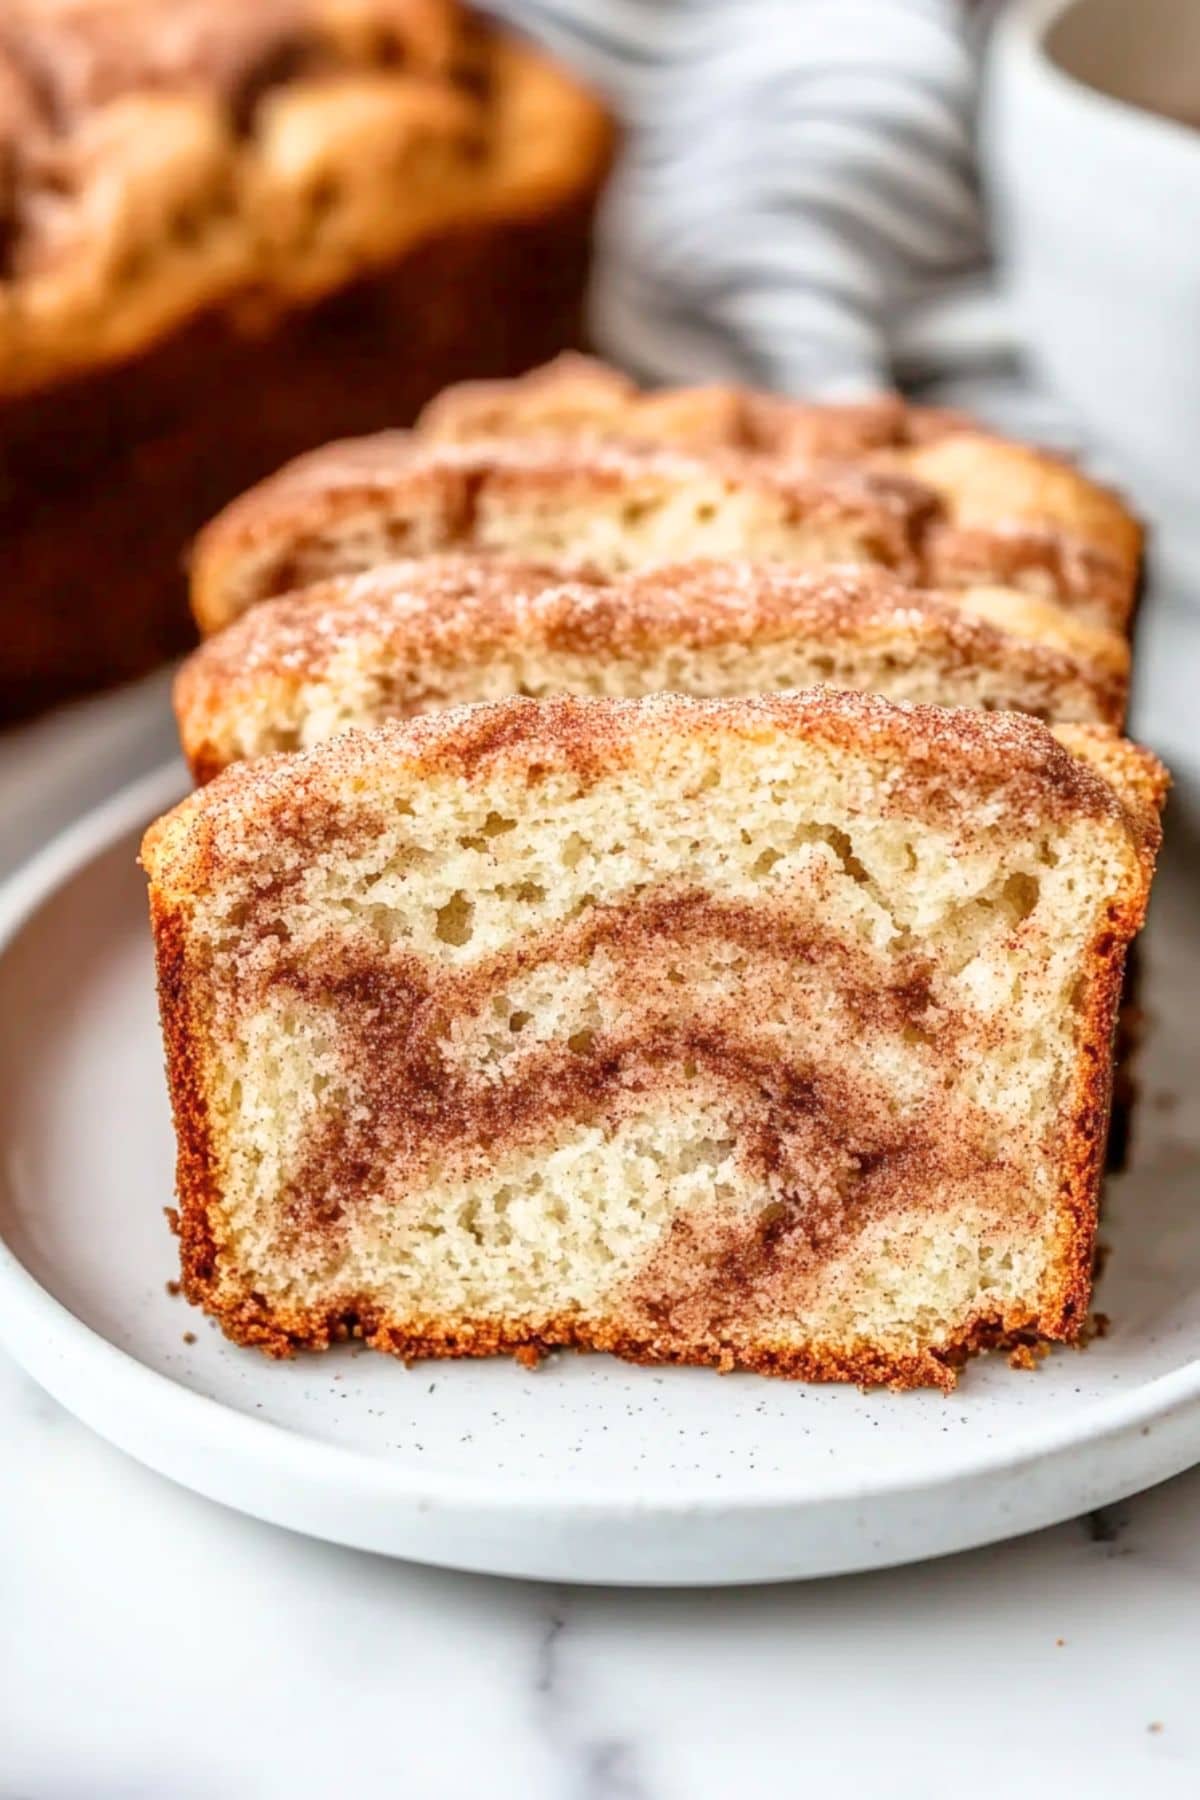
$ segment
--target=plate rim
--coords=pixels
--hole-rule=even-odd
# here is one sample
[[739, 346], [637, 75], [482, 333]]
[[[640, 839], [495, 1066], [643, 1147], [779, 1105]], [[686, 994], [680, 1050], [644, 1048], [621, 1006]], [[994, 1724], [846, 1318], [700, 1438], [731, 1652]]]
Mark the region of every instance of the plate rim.
[[[584, 1482], [565, 1491], [560, 1479], [491, 1470], [484, 1489], [479, 1476], [447, 1468], [425, 1470], [257, 1417], [159, 1371], [93, 1328], [44, 1287], [0, 1232], [0, 1343], [25, 1371], [81, 1417], [85, 1416], [65, 1394], [74, 1384], [58, 1379], [55, 1364], [107, 1363], [122, 1398], [157, 1416], [172, 1415], [176, 1431], [194, 1421], [197, 1437], [222, 1438], [264, 1474], [343, 1488], [350, 1481], [360, 1497], [372, 1501], [519, 1513], [563, 1512], [594, 1518], [648, 1514], [684, 1515], [808, 1510], [870, 1502], [897, 1503], [991, 1477], [1011, 1476], [1027, 1467], [1139, 1433], [1200, 1405], [1200, 1357], [1142, 1384], [1075, 1409], [1060, 1407], [1047, 1419], [975, 1444], [926, 1471], [904, 1462], [886, 1463], [874, 1480], [836, 1480], [836, 1469], [813, 1468], [800, 1488], [796, 1477], [755, 1472], [752, 1479], [693, 1485], [686, 1477], [654, 1478], [628, 1496]], [[185, 765], [174, 759], [134, 781], [68, 826], [0, 885], [0, 962], [44, 905], [73, 878], [189, 791]], [[1141, 1478], [1122, 1490], [1152, 1484], [1200, 1460], [1200, 1428], [1189, 1460], [1181, 1462], [1176, 1451], [1160, 1469], [1149, 1456]]]

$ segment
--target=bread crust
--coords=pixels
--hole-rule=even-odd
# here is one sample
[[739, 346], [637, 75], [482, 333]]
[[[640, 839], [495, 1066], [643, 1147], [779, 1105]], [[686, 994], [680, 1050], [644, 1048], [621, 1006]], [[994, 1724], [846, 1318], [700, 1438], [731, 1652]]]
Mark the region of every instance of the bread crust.
[[506, 1355], [529, 1367], [558, 1350], [610, 1354], [639, 1366], [702, 1366], [724, 1373], [738, 1371], [807, 1382], [838, 1382], [903, 1391], [927, 1388], [953, 1392], [965, 1363], [984, 1350], [1034, 1349], [1050, 1342], [1077, 1343], [1086, 1326], [1073, 1323], [1074, 1301], [1066, 1303], [1073, 1322], [1063, 1331], [1044, 1330], [1033, 1316], [1010, 1321], [996, 1315], [982, 1316], [949, 1342], [925, 1353], [905, 1356], [813, 1342], [801, 1348], [771, 1347], [714, 1336], [687, 1341], [638, 1336], [600, 1323], [583, 1325], [573, 1314], [550, 1317], [531, 1328], [528, 1322], [466, 1317], [447, 1325], [445, 1321], [390, 1317], [362, 1297], [349, 1296], [334, 1308], [283, 1314], [253, 1300], [220, 1301], [208, 1280], [190, 1282], [185, 1267], [183, 1290], [189, 1300], [206, 1308], [233, 1342], [281, 1361], [304, 1351], [321, 1351], [350, 1340], [405, 1361], [479, 1359]]

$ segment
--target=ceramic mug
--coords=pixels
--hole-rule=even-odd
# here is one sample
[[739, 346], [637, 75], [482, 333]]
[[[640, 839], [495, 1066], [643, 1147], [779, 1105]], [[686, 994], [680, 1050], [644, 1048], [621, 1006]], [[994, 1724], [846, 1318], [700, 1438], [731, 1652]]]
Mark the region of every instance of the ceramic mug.
[[1120, 463], [1181, 499], [1195, 496], [1200, 456], [1200, 0], [1017, 0], [999, 17], [989, 62], [981, 129], [982, 153], [1010, 323], [1037, 373]]

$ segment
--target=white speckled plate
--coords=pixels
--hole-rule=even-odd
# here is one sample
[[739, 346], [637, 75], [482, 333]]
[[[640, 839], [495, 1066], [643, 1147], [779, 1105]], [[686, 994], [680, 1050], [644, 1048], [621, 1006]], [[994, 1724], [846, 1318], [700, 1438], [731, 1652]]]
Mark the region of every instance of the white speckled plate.
[[559, 1357], [532, 1374], [511, 1362], [404, 1365], [350, 1349], [278, 1365], [229, 1344], [169, 1289], [175, 1250], [161, 1211], [171, 1200], [172, 1140], [162, 1076], [142, 878], [134, 861], [141, 828], [183, 790], [178, 769], [144, 780], [62, 837], [0, 896], [0, 1338], [28, 1370], [86, 1423], [144, 1462], [210, 1497], [302, 1531], [378, 1551], [467, 1569], [590, 1582], [719, 1584], [817, 1575], [920, 1558], [1015, 1534], [1114, 1500], [1200, 1460], [1200, 1134], [1179, 1090], [1200, 1067], [1200, 953], [1194, 940], [1194, 840], [1186, 811], [1175, 816], [1146, 957], [1151, 1028], [1135, 1171], [1112, 1184], [1106, 1233], [1114, 1252], [1100, 1299], [1114, 1327], [1085, 1353], [1058, 1352], [1036, 1373], [1014, 1372], [998, 1357], [971, 1367], [954, 1396], [870, 1394], [689, 1370], [650, 1372], [603, 1358]]

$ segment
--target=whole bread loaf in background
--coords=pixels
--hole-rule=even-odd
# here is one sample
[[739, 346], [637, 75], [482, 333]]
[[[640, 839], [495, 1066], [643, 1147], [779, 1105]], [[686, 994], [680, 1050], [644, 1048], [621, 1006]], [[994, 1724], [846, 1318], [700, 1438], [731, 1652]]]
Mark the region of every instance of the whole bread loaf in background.
[[578, 339], [592, 209], [611, 156], [611, 127], [597, 103], [561, 71], [447, 0], [8, 0], [0, 13], [0, 539], [6, 575], [0, 647], [0, 719], [142, 672], [188, 641], [182, 556], [190, 536], [228, 500], [296, 454], [334, 436], [406, 422], [448, 380], [515, 373]]

